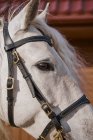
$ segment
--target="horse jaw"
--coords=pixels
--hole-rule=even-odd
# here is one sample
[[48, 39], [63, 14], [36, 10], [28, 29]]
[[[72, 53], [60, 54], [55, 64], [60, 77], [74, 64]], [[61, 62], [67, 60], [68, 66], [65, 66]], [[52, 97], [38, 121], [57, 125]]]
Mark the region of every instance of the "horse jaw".
[[[61, 91], [63, 91], [61, 94], [60, 90], [60, 86], [58, 87], [57, 92], [58, 93], [59, 91], [59, 93], [57, 96], [56, 94], [54, 95], [56, 99], [56, 102], [52, 105], [58, 105], [55, 109], [54, 107], [54, 112], [55, 110], [56, 114], [58, 114], [72, 103], [78, 99], [78, 98], [82, 96], [82, 94], [80, 90], [75, 84], [69, 77], [63, 77], [62, 81], [61, 82], [62, 86], [61, 87]], [[24, 130], [28, 133], [32, 135], [36, 138], [38, 138], [38, 137], [43, 131], [46, 126], [49, 122], [50, 121], [47, 116], [43, 111], [42, 108], [39, 113], [37, 115], [35, 119], [35, 121], [34, 125], [31, 126], [27, 128], [24, 128]], [[56, 130], [54, 127], [48, 134], [46, 138], [46, 140], [54, 140], [54, 135], [56, 134]], [[62, 119], [61, 123], [66, 133], [67, 132], [72, 130], [70, 130], [70, 126], [68, 126]], [[68, 86], [68, 95], [65, 94], [67, 91], [66, 87], [67, 88]], [[68, 99], [69, 97], [69, 101]], [[62, 100], [63, 99], [65, 100]]]

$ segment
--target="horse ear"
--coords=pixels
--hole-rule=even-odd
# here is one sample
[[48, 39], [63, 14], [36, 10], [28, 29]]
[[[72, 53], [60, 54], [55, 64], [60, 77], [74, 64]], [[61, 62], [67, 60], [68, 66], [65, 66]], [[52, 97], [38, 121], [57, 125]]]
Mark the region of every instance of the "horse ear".
[[10, 35], [13, 36], [17, 31], [21, 29], [25, 29], [29, 28], [30, 25], [32, 21], [33, 21], [37, 14], [39, 2], [39, 0], [30, 0], [30, 2], [23, 8], [21, 12], [10, 21], [9, 24]]
[[35, 18], [37, 14], [38, 10], [39, 0], [33, 0], [29, 3], [28, 8], [29, 9], [27, 9], [24, 23], [24, 27], [25, 29], [30, 28], [28, 27], [32, 24], [31, 23]]
[[37, 18], [39, 18], [45, 21], [46, 23], [47, 19], [47, 16], [49, 8], [50, 3], [48, 2], [46, 5], [46, 6], [42, 13], [40, 15], [39, 14]]

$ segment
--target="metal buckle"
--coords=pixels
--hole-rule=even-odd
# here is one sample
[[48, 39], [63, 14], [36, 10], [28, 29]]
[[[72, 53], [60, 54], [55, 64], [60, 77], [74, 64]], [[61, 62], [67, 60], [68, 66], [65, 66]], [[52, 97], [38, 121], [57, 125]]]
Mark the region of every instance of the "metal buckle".
[[46, 139], [42, 136], [39, 136], [39, 138], [40, 140], [44, 140]]
[[52, 113], [52, 111], [48, 103], [43, 103], [42, 106], [43, 111], [44, 110], [48, 117], [50, 117], [50, 116]]
[[[14, 88], [14, 78], [10, 77], [8, 77], [7, 82], [7, 90], [10, 90]], [[11, 84], [12, 83], [10, 87], [8, 87], [8, 80], [11, 80]]]
[[51, 44], [53, 47], [54, 42], [52, 38], [51, 39]]
[[16, 57], [16, 61], [14, 57], [14, 65], [15, 64], [17, 64], [19, 60], [19, 57], [17, 51], [14, 51], [13, 54], [13, 56]]
[[61, 130], [59, 130], [53, 135], [54, 139], [55, 140], [63, 140], [64, 138], [62, 135], [63, 131]]

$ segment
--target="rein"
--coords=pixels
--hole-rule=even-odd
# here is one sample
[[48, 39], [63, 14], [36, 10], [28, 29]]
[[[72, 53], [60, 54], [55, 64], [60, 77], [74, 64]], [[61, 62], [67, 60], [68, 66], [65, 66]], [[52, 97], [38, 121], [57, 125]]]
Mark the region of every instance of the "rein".
[[13, 95], [14, 85], [14, 65], [17, 65], [21, 72], [23, 76], [23, 77], [26, 81], [30, 91], [31, 91], [32, 95], [32, 97], [37, 99], [41, 106], [41, 107], [51, 121], [48, 124], [45, 128], [42, 133], [37, 140], [45, 140], [46, 135], [47, 136], [51, 129], [55, 127], [57, 132], [55, 136], [54, 137], [55, 140], [59, 140], [61, 138], [62, 140], [66, 140], [64, 131], [60, 121], [66, 116], [74, 110], [82, 105], [89, 103], [90, 103], [88, 99], [87, 99], [85, 95], [84, 95], [79, 99], [75, 102], [60, 113], [61, 114], [56, 115], [54, 111], [52, 109], [46, 98], [43, 95], [39, 88], [38, 88], [31, 75], [28, 71], [18, 52], [16, 51], [16, 47], [17, 48], [29, 42], [45, 41], [47, 43], [52, 47], [52, 41], [50, 37], [46, 35], [41, 36], [34, 36], [26, 38], [23, 39], [15, 42], [14, 43], [9, 34], [8, 27], [8, 22], [6, 22], [4, 23], [3, 32], [5, 47], [4, 47], [6, 54], [7, 52], [8, 66], [8, 71], [7, 88], [7, 92], [8, 110], [8, 116], [9, 122], [12, 126], [17, 127], [15, 123], [14, 122], [14, 99]]

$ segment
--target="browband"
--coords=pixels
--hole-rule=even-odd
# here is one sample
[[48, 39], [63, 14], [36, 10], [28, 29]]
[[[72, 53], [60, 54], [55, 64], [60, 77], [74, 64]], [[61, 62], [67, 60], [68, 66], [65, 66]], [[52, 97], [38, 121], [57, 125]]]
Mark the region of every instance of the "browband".
[[32, 42], [37, 42], [42, 41], [47, 42], [52, 48], [53, 42], [52, 40], [49, 36], [45, 35], [41, 36], [43, 35], [35, 36], [33, 36], [25, 38], [15, 42], [13, 42], [8, 32], [8, 23], [6, 22], [5, 21], [3, 30], [4, 36], [5, 40], [4, 38], [5, 45], [4, 49], [5, 47], [5, 51], [9, 51], [17, 48], [27, 43]]

